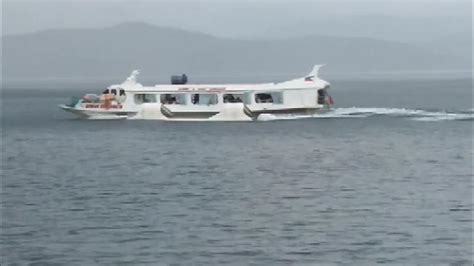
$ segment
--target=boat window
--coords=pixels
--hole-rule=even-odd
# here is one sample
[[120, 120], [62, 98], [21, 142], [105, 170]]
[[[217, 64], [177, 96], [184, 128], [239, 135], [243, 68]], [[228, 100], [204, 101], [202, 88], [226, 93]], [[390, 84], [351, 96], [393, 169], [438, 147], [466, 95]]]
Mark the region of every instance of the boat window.
[[149, 103], [153, 103], [157, 102], [156, 99], [156, 95], [154, 94], [135, 94], [135, 98], [134, 96], [135, 102], [136, 104]]
[[326, 95], [327, 93], [325, 89], [320, 89], [316, 92], [318, 93], [317, 102], [317, 103], [323, 105], [321, 104], [325, 104]]
[[120, 89], [119, 94], [120, 96], [125, 95], [125, 90], [124, 89]]
[[218, 103], [218, 95], [216, 94], [192, 94], [191, 97], [192, 103], [196, 105], [214, 105]]
[[143, 102], [146, 103], [155, 103], [156, 101], [156, 95], [152, 94], [144, 94], [143, 97]]
[[277, 104], [283, 104], [284, 97], [283, 96], [283, 92], [272, 92], [272, 96], [274, 100], [274, 103]]
[[186, 104], [186, 95], [184, 94], [162, 94], [160, 97], [160, 102], [163, 104], [182, 104], [182, 105]]
[[111, 89], [111, 94], [117, 95], [117, 90], [115, 89]]
[[255, 102], [258, 103], [273, 103], [273, 99], [271, 94], [267, 93], [257, 93], [259, 94], [255, 94]]
[[224, 103], [238, 103], [243, 102], [243, 94], [225, 94], [224, 93], [223, 98]]
[[102, 94], [109, 94], [110, 93], [109, 89], [105, 89]]
[[283, 93], [281, 92], [271, 92], [267, 93], [259, 93], [255, 94], [255, 102], [258, 103], [267, 103], [282, 104], [283, 102]]

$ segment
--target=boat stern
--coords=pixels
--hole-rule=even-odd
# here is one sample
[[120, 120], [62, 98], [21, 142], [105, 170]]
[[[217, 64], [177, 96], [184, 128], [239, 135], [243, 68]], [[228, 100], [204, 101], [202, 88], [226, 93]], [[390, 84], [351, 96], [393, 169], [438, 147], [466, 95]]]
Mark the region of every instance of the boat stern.
[[59, 104], [58, 107], [63, 110], [74, 114], [81, 118], [89, 118], [90, 116], [83, 110], [79, 109], [74, 106], [72, 106], [64, 104]]

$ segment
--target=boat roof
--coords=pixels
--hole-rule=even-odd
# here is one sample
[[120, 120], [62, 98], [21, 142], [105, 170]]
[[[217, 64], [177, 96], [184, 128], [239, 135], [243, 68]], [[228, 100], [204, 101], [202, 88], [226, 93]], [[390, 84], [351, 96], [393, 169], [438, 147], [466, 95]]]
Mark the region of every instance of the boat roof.
[[112, 89], [123, 89], [127, 91], [134, 92], [195, 92], [222, 92], [226, 91], [231, 92], [259, 91], [280, 90], [320, 89], [329, 88], [330, 84], [328, 82], [321, 79], [317, 76], [318, 72], [322, 65], [315, 65], [312, 71], [307, 76], [291, 80], [278, 83], [243, 84], [159, 84], [152, 86], [144, 86], [137, 82], [138, 71], [133, 71], [131, 75], [121, 84], [109, 86]]
[[135, 92], [185, 92], [222, 92], [226, 91], [231, 92], [259, 91], [282, 90], [316, 89], [327, 88], [329, 84], [326, 82], [313, 82], [309, 83], [299, 82], [284, 82], [282, 83], [249, 84], [187, 84], [177, 85], [167, 84], [151, 86], [143, 86], [138, 83], [133, 86], [124, 86], [123, 84], [110, 86], [109, 88], [125, 89], [126, 91]]

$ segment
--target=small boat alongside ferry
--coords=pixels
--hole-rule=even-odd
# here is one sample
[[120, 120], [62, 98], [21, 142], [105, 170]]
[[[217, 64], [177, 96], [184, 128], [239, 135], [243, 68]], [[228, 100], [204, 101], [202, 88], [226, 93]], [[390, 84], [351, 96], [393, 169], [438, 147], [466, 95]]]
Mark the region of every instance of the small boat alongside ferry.
[[334, 103], [329, 93], [330, 84], [317, 76], [322, 65], [315, 65], [310, 73], [303, 77], [287, 81], [276, 83], [248, 84], [188, 84], [188, 79], [185, 74], [171, 77], [171, 84], [148, 86], [144, 86], [136, 81], [139, 71], [135, 70], [122, 84], [108, 86], [101, 95], [88, 94], [80, 98], [73, 98], [70, 104], [59, 105], [59, 107], [82, 118], [91, 119], [149, 119], [179, 121], [254, 121], [262, 114], [281, 115], [316, 115], [330, 110]]

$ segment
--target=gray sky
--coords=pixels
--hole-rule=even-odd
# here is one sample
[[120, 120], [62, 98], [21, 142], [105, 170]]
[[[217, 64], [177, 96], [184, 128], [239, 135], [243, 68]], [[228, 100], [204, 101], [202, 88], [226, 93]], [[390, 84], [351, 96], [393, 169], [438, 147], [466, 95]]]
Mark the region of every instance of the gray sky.
[[103, 0], [99, 1], [83, 0], [3, 0], [3, 34], [16, 34], [54, 28], [105, 27], [128, 21], [139, 21], [164, 26], [169, 26], [221, 36], [237, 38], [287, 37], [313, 34], [332, 35], [348, 35], [400, 40], [419, 38], [423, 40], [436, 39], [436, 34], [440, 33], [439, 37], [462, 33], [471, 33], [472, 24], [471, 19], [472, 5], [470, 0], [307, 0], [275, 1], [265, 0], [249, 1], [225, 0], [187, 1], [183, 0], [163, 1], [143, 0], [133, 1]]

